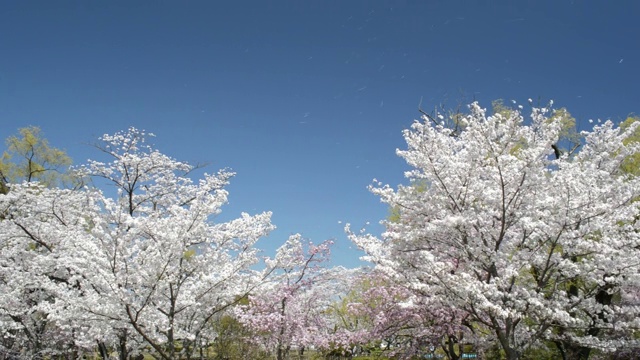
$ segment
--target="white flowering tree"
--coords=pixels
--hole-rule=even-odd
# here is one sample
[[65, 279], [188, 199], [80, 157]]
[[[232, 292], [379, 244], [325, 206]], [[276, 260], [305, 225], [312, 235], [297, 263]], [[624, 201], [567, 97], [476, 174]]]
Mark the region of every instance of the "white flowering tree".
[[[194, 167], [161, 154], [146, 143], [149, 134], [132, 128], [125, 132], [103, 136], [98, 147], [110, 159], [106, 162], [91, 161], [78, 171], [84, 176], [94, 178], [104, 191], [87, 189], [80, 191], [49, 190], [35, 186], [11, 186], [11, 191], [0, 200], [7, 218], [2, 222], [3, 268], [2, 278], [6, 289], [13, 285], [22, 291], [33, 283], [36, 289], [47, 289], [47, 301], [37, 304], [51, 324], [58, 326], [57, 336], [72, 338], [77, 347], [88, 349], [98, 346], [103, 357], [116, 348], [122, 360], [143, 350], [163, 359], [190, 358], [195, 350], [214, 340], [209, 322], [216, 315], [233, 305], [260, 283], [271, 270], [254, 270], [260, 258], [254, 242], [274, 228], [270, 221], [271, 214], [267, 212], [252, 216], [245, 214], [233, 221], [216, 223], [214, 219], [228, 199], [224, 187], [233, 174], [223, 170], [194, 182], [189, 176]], [[3, 320], [20, 315], [20, 305], [13, 306], [13, 314], [3, 309]], [[21, 327], [17, 321], [6, 326]], [[25, 265], [17, 268], [17, 259]]]
[[86, 239], [87, 229], [84, 217], [90, 207], [91, 198], [89, 193], [68, 190], [48, 189], [36, 183], [10, 184], [10, 191], [0, 196], [0, 211], [3, 215], [0, 221], [0, 326], [3, 336], [0, 357], [36, 359], [77, 353], [78, 347], [74, 344], [79, 335], [64, 319], [54, 319], [58, 298], [79, 289], [76, 276], [73, 252], [78, 239]]
[[87, 286], [93, 289], [94, 302], [83, 302], [79, 304], [104, 303], [105, 307], [86, 306], [81, 310], [104, 318], [124, 321], [163, 359], [172, 359], [178, 356], [177, 340], [182, 352], [188, 354], [199, 343], [210, 341], [215, 334], [207, 334], [209, 320], [216, 314], [232, 305], [260, 282], [266, 274], [252, 269], [259, 261], [258, 251], [254, 246], [255, 242], [274, 228], [271, 224], [269, 211], [252, 217], [245, 213], [239, 219], [215, 224], [213, 220], [227, 200], [227, 192], [224, 188], [233, 173], [223, 171], [207, 176], [194, 183], [187, 175], [194, 167], [165, 156], [145, 143], [145, 133], [134, 129], [102, 138], [100, 149], [113, 158], [108, 164], [92, 161], [85, 169], [87, 175], [104, 179], [115, 186], [118, 194], [115, 199], [105, 197], [101, 199], [102, 210], [93, 221], [92, 233], [93, 247], [82, 246], [87, 258], [94, 264], [94, 271], [87, 274]]
[[579, 151], [561, 154], [558, 145], [563, 130], [557, 114], [546, 109], [533, 109], [530, 119], [525, 120], [519, 110], [497, 112], [491, 117], [476, 103], [472, 103], [469, 115], [456, 117], [456, 131], [426, 116], [403, 133], [409, 149], [397, 152], [414, 169], [405, 173], [411, 184], [396, 189], [378, 183], [370, 189], [394, 210], [394, 219], [383, 221], [386, 230], [382, 237], [350, 233], [352, 239], [385, 274], [417, 294], [430, 294], [466, 313], [476, 329], [493, 332], [507, 359], [519, 359], [528, 348], [546, 340], [555, 342], [563, 358], [587, 358], [592, 349], [611, 351], [634, 343], [631, 331], [638, 329], [638, 306], [628, 299], [637, 293], [640, 265], [639, 202], [640, 180], [620, 166], [639, 150], [636, 142], [627, 141], [637, 124], [621, 129], [609, 121], [583, 134], [584, 142]]
[[48, 356], [71, 356], [76, 350], [72, 335], [57, 323], [50, 321], [48, 308], [55, 302], [57, 288], [69, 285], [65, 268], [60, 266], [53, 258], [62, 252], [67, 242], [59, 234], [64, 229], [74, 232], [75, 223], [69, 220], [77, 215], [77, 207], [67, 206], [64, 199], [74, 197], [74, 203], [82, 203], [83, 194], [53, 189], [57, 186], [70, 185], [73, 177], [67, 170], [71, 161], [64, 151], [50, 146], [37, 127], [19, 128], [19, 135], [6, 138], [7, 148], [0, 160], [0, 295], [0, 327], [3, 335], [0, 339], [0, 358], [11, 357], [38, 358]]

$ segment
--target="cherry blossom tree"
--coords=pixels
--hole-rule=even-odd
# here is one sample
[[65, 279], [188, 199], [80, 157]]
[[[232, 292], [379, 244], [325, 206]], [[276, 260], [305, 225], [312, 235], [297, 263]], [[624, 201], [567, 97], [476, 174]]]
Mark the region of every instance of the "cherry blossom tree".
[[[94, 267], [86, 275], [86, 288], [91, 288], [92, 301], [79, 302], [78, 307], [83, 311], [105, 319], [123, 321], [163, 359], [172, 359], [178, 357], [176, 342], [180, 341], [183, 354], [189, 357], [194, 345], [201, 342], [206, 335], [207, 324], [213, 316], [229, 307], [252, 290], [266, 276], [266, 272], [251, 269], [259, 262], [258, 250], [254, 246], [255, 242], [274, 228], [270, 221], [271, 213], [267, 212], [252, 216], [244, 213], [239, 219], [215, 224], [213, 220], [227, 200], [227, 191], [223, 189], [234, 173], [222, 171], [194, 182], [187, 176], [195, 167], [167, 157], [145, 143], [148, 134], [133, 128], [127, 132], [103, 136], [101, 150], [113, 159], [108, 163], [92, 161], [83, 169], [88, 176], [101, 178], [116, 186], [117, 194], [115, 199], [104, 197], [100, 199], [101, 210], [92, 221], [91, 236], [93, 240], [91, 248], [79, 243], [80, 250]], [[106, 304], [97, 308], [94, 303]]]
[[270, 282], [249, 296], [249, 305], [237, 308], [237, 316], [241, 323], [248, 327], [256, 334], [255, 341], [262, 344], [275, 353], [277, 360], [285, 359], [292, 349], [297, 349], [301, 354], [306, 348], [327, 349], [337, 345], [342, 345], [338, 336], [336, 336], [333, 318], [328, 315], [331, 306], [339, 294], [346, 292], [346, 287], [353, 271], [341, 267], [331, 268], [325, 267], [330, 255], [331, 240], [317, 245], [303, 242], [301, 235], [297, 234], [290, 237], [286, 243], [278, 249], [276, 257], [266, 262], [277, 272]]
[[475, 328], [493, 333], [508, 359], [519, 359], [526, 350], [544, 340], [555, 341], [564, 358], [587, 358], [592, 348], [607, 352], [635, 343], [630, 331], [638, 329], [638, 307], [617, 300], [637, 291], [640, 267], [639, 226], [637, 219], [639, 212], [640, 180], [620, 166], [639, 150], [638, 144], [625, 140], [635, 132], [636, 123], [623, 130], [608, 121], [583, 134], [584, 144], [577, 150], [563, 153], [557, 149], [563, 128], [556, 113], [546, 108], [533, 108], [530, 120], [525, 120], [519, 109], [489, 115], [476, 103], [472, 103], [469, 114], [456, 119], [456, 131], [440, 123], [442, 116], [425, 117], [403, 133], [409, 149], [397, 151], [414, 169], [405, 173], [411, 184], [394, 189], [376, 182], [370, 190], [395, 210], [394, 219], [383, 221], [387, 229], [381, 238], [365, 234], [350, 233], [351, 239], [367, 253], [367, 259], [375, 263], [378, 269], [416, 294], [430, 294], [464, 312]]
[[16, 358], [35, 359], [67, 354], [72, 357], [78, 350], [73, 340], [80, 335], [63, 320], [54, 318], [56, 303], [61, 295], [78, 288], [77, 280], [74, 276], [74, 268], [72, 252], [76, 238], [86, 238], [86, 222], [82, 220], [91, 204], [91, 197], [89, 193], [67, 190], [49, 189], [35, 183], [10, 184], [10, 191], [0, 196], [0, 211], [4, 215], [0, 223], [0, 242], [1, 246], [0, 267], [0, 325], [3, 335], [1, 354]]
[[346, 329], [351, 343], [362, 352], [377, 352], [381, 350], [396, 358], [407, 359], [424, 354], [443, 354], [449, 359], [458, 360], [461, 355], [462, 345], [472, 343], [478, 347], [477, 340], [480, 338], [473, 333], [474, 329], [465, 321], [468, 316], [455, 308], [440, 302], [441, 298], [430, 296], [430, 294], [417, 294], [399, 283], [394, 282], [379, 271], [365, 271], [354, 281], [349, 293], [339, 302], [337, 311], [340, 315], [340, 325]]
[[[0, 198], [0, 205], [7, 216], [2, 224], [2, 288], [25, 292], [37, 289], [45, 300], [33, 305], [7, 299], [2, 310], [3, 327], [30, 334], [24, 317], [33, 313], [33, 306], [56, 327], [52, 334], [72, 341], [79, 349], [92, 349], [98, 346], [103, 357], [107, 359], [109, 350], [117, 349], [122, 360], [145, 350], [162, 359], [190, 358], [197, 347], [213, 340], [215, 336], [209, 323], [214, 317], [232, 306], [262, 282], [271, 270], [265, 266], [261, 271], [255, 268], [261, 259], [255, 242], [274, 228], [270, 221], [271, 213], [266, 212], [252, 216], [243, 213], [240, 218], [226, 222], [213, 222], [227, 200], [225, 186], [234, 173], [224, 170], [195, 181], [188, 176], [195, 168], [162, 154], [146, 143], [151, 134], [132, 128], [127, 131], [103, 136], [98, 147], [108, 158], [107, 162], [92, 161], [77, 170], [83, 176], [93, 178], [104, 190], [86, 188], [78, 191], [48, 189], [38, 186], [10, 186], [11, 191]], [[35, 340], [29, 339], [29, 349], [39, 349]]]
[[[79, 180], [67, 171], [71, 161], [64, 151], [50, 146], [37, 127], [19, 128], [19, 136], [11, 136], [6, 139], [7, 148], [0, 160], [0, 292], [6, 296], [0, 303], [0, 321], [4, 336], [0, 340], [0, 356], [19, 356], [30, 358], [74, 353], [73, 336], [62, 330], [59, 325], [50, 321], [48, 308], [55, 297], [55, 283], [65, 283], [64, 269], [56, 265], [52, 259], [64, 246], [65, 240], [47, 235], [58, 232], [77, 207], [66, 207], [60, 199], [70, 196], [71, 192], [54, 190], [56, 186], [79, 184]], [[34, 228], [33, 224], [47, 223], [53, 227], [49, 234], [39, 225]], [[10, 188], [17, 193], [9, 194]], [[83, 202], [76, 197], [76, 202]]]

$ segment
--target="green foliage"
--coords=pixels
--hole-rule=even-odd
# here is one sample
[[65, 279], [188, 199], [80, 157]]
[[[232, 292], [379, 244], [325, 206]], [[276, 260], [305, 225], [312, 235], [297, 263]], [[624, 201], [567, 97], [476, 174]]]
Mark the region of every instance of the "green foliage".
[[492, 102], [492, 112], [494, 115], [498, 115], [498, 114], [505, 118], [508, 118], [515, 110], [512, 108], [506, 105], [505, 104], [503, 99], [497, 99], [493, 101]]
[[[622, 170], [626, 173], [636, 176], [640, 175], [640, 153], [637, 153], [625, 159], [622, 164]], [[626, 145], [640, 142], [640, 127], [636, 127], [633, 133], [622, 142]], [[624, 131], [629, 131], [630, 126], [636, 122], [636, 121], [640, 121], [640, 116], [629, 116], [625, 121], [620, 124], [620, 128]]]
[[64, 150], [50, 146], [38, 127], [31, 126], [17, 130], [20, 134], [11, 136], [6, 139], [6, 149], [0, 159], [0, 194], [8, 191], [7, 184], [11, 183], [28, 182], [36, 181], [48, 187], [53, 187], [71, 183], [75, 180], [67, 171], [72, 162]]
[[[251, 341], [253, 334], [231, 315], [222, 315], [212, 324], [217, 334], [216, 340], [212, 343], [210, 349], [215, 354], [213, 359], [265, 359], [269, 358], [260, 347]], [[248, 301], [245, 297], [239, 303]]]
[[374, 299], [366, 298], [362, 295], [374, 287], [384, 285], [381, 279], [376, 279], [372, 277], [364, 276], [354, 282], [351, 286], [350, 291], [333, 304], [329, 311], [335, 318], [339, 320], [339, 326], [346, 328], [353, 331], [364, 327], [371, 326], [370, 321], [367, 317], [359, 316], [355, 315], [349, 311], [349, 305], [355, 303], [362, 303], [371, 308], [374, 309], [379, 306], [377, 305]]
[[555, 345], [550, 342], [543, 343], [539, 345], [541, 346], [532, 347], [526, 350], [522, 356], [522, 360], [550, 360], [561, 359], [562, 356]]
[[183, 257], [186, 260], [190, 260], [195, 254], [196, 256], [196, 251], [195, 249], [191, 249], [186, 251], [185, 250]]
[[554, 110], [553, 114], [549, 117], [549, 121], [558, 122], [561, 126], [560, 137], [561, 141], [567, 141], [572, 144], [577, 144], [580, 140], [580, 135], [576, 129], [576, 120], [569, 112], [566, 108], [562, 108]]
[[[558, 144], [554, 144], [554, 150], [559, 151], [558, 155], [569, 152], [570, 153], [576, 149], [580, 144], [581, 138], [576, 128], [576, 120], [565, 107], [553, 110], [548, 119], [549, 122], [555, 122], [559, 123], [561, 128], [559, 136], [559, 140]], [[506, 118], [510, 117], [516, 110], [510, 106], [506, 105], [502, 99], [497, 99], [492, 102], [492, 113]], [[526, 147], [526, 143], [523, 143], [511, 150], [514, 155], [521, 149]]]

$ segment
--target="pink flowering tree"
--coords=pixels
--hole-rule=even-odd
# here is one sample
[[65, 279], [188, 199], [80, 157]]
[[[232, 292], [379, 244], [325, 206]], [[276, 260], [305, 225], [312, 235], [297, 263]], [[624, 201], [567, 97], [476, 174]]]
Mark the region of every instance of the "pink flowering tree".
[[449, 359], [460, 359], [462, 344], [473, 342], [476, 346], [479, 339], [466, 321], [466, 315], [447, 304], [440, 303], [439, 298], [424, 294], [418, 296], [415, 292], [392, 280], [379, 271], [374, 270], [361, 273], [353, 283], [348, 294], [337, 303], [335, 311], [339, 319], [339, 327], [343, 329], [356, 353], [375, 353], [383, 351], [396, 358], [407, 358], [435, 352], [447, 355]]
[[340, 291], [344, 291], [344, 283], [348, 280], [350, 271], [342, 268], [328, 268], [324, 267], [329, 259], [332, 241], [326, 241], [318, 245], [304, 243], [300, 235], [294, 235], [278, 250], [275, 258], [267, 262], [276, 272], [270, 283], [262, 287], [249, 296], [249, 306], [238, 307], [236, 313], [240, 322], [251, 329], [256, 335], [255, 340], [274, 352], [278, 360], [284, 359], [292, 349], [297, 349], [301, 354], [307, 347], [327, 348], [333, 345], [332, 331], [333, 325], [327, 314], [329, 308]]

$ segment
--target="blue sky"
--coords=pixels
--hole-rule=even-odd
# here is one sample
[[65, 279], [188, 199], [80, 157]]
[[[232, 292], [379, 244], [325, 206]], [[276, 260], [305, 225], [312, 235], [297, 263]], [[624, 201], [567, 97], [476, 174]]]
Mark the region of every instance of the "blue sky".
[[229, 187], [230, 202], [220, 219], [234, 218], [242, 211], [253, 213], [272, 209], [277, 230], [259, 244], [270, 252], [291, 233], [299, 232], [314, 242], [335, 238], [334, 264], [357, 266], [359, 253], [349, 243], [342, 229], [346, 221], [379, 234], [377, 222], [389, 212], [366, 188], [374, 178], [394, 186], [403, 182], [404, 164], [394, 151], [405, 146], [401, 134], [418, 116], [419, 102], [427, 111], [440, 104], [449, 109], [476, 99], [486, 106], [498, 98], [525, 103], [527, 98], [553, 100], [557, 106], [568, 108], [583, 128], [593, 118], [620, 120], [640, 109], [640, 3], [636, 1], [350, 1], [4, 1], [0, 2], [0, 138], [5, 138], [28, 124], [41, 127], [52, 145], [66, 149], [77, 164], [100, 155], [89, 146], [98, 136], [135, 126], [157, 134], [155, 145], [169, 156], [192, 163], [208, 163], [209, 173], [227, 166], [238, 173]]

